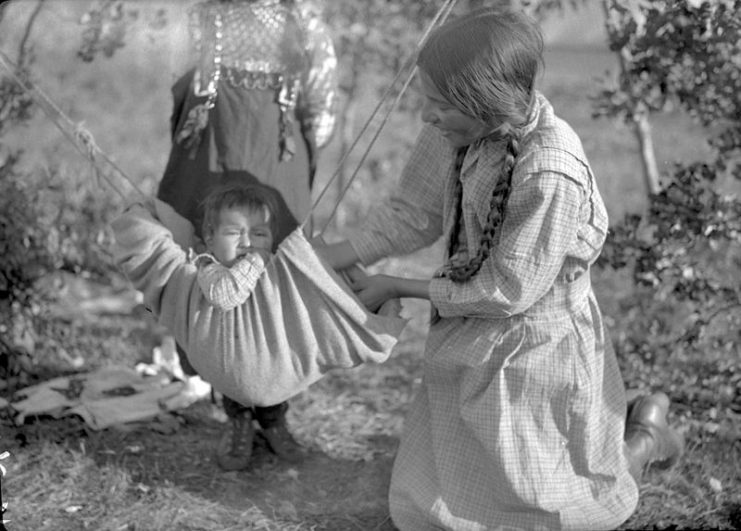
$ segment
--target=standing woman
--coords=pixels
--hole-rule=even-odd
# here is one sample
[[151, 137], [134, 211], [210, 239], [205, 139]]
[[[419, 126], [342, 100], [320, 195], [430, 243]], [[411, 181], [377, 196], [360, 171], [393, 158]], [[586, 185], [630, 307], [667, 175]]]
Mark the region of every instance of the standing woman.
[[[195, 5], [191, 13], [190, 31], [195, 51], [195, 66], [173, 84], [172, 149], [157, 195], [193, 224], [199, 237], [203, 218], [202, 201], [214, 189], [235, 181], [245, 184], [256, 180], [279, 190], [296, 220], [304, 220], [311, 206], [311, 187], [316, 169], [317, 151], [328, 142], [334, 129], [337, 82], [337, 60], [331, 37], [309, 0], [208, 0]], [[285, 427], [286, 402], [267, 408], [251, 408], [224, 397], [224, 407], [231, 420], [231, 431], [224, 436], [216, 453], [221, 468], [232, 470], [247, 467], [252, 446], [252, 417], [258, 421], [272, 450], [279, 456], [292, 461], [300, 459], [300, 450]], [[196, 374], [179, 345], [178, 351], [184, 371], [188, 376]]]
[[590, 268], [602, 249], [608, 226], [606, 212], [579, 138], [534, 87], [542, 58], [542, 37], [536, 24], [521, 13], [482, 8], [445, 24], [430, 35], [419, 55], [421, 87], [426, 100], [422, 130], [394, 194], [351, 239], [317, 249], [338, 270], [358, 261], [368, 265], [388, 255], [409, 253], [446, 237], [444, 264], [431, 279], [418, 280], [379, 275], [357, 280], [354, 289], [371, 310], [393, 297], [429, 298], [433, 312], [423, 363], [423, 382], [408, 414], [391, 481], [390, 504], [392, 520], [401, 530], [568, 529], [612, 529], [627, 519], [636, 507], [641, 470], [652, 460], [667, 465], [681, 453], [682, 441], [666, 424], [668, 399], [662, 392], [637, 400], [627, 416], [623, 382], [591, 287]]

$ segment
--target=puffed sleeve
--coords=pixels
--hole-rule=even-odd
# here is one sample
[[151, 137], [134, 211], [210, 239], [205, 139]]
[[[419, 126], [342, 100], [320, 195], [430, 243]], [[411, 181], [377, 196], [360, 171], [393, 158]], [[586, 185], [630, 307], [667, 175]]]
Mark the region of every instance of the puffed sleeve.
[[363, 264], [370, 264], [384, 257], [395, 255], [405, 255], [432, 244], [442, 235], [443, 221], [443, 204], [447, 178], [451, 174], [454, 161], [454, 152], [445, 139], [431, 126], [427, 126], [422, 129], [402, 174], [399, 184], [386, 203], [376, 208], [363, 224], [363, 228], [348, 239]]
[[335, 128], [336, 120], [338, 89], [338, 63], [335, 49], [330, 32], [326, 26], [316, 13], [308, 11], [302, 15], [306, 27], [307, 49], [310, 65], [303, 83], [303, 92], [301, 96], [302, 120], [313, 132], [317, 147], [321, 148], [327, 144], [331, 138]]
[[505, 318], [525, 311], [549, 291], [564, 263], [565, 258], [577, 242], [581, 205], [586, 194], [581, 179], [574, 179], [565, 174], [549, 171], [532, 173], [513, 178], [513, 184], [501, 229], [501, 237], [478, 272], [467, 282], [457, 283], [445, 278], [433, 279], [430, 286], [431, 301], [442, 317], [462, 316], [496, 318]]
[[197, 281], [204, 296], [210, 304], [222, 311], [228, 311], [245, 302], [251, 295], [261, 275], [265, 268], [265, 264], [261, 256], [257, 253], [250, 253], [229, 268], [212, 259], [207, 255], [200, 255], [197, 260], [198, 268]]

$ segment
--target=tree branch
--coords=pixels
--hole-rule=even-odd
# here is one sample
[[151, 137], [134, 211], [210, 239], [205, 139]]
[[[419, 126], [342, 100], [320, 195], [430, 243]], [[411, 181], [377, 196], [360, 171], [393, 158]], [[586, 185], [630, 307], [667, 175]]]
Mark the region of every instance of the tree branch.
[[37, 17], [41, 11], [45, 0], [38, 0], [38, 2], [30, 16], [26, 24], [23, 36], [18, 47], [18, 53], [17, 64], [19, 69], [24, 69], [28, 51], [28, 41]]

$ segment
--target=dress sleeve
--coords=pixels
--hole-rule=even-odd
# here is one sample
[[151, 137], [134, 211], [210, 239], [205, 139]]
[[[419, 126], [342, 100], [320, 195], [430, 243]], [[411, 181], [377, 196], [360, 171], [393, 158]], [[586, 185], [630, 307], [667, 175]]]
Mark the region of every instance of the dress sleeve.
[[430, 126], [426, 126], [421, 132], [404, 169], [398, 186], [386, 203], [375, 209], [364, 223], [362, 230], [352, 235], [349, 241], [363, 264], [370, 264], [384, 257], [395, 255], [405, 255], [432, 244], [443, 234], [443, 211], [445, 188], [454, 162], [453, 151], [445, 139]]
[[310, 66], [303, 83], [303, 92], [301, 96], [302, 112], [301, 117], [305, 128], [309, 128], [313, 132], [316, 142], [316, 147], [321, 148], [329, 142], [335, 129], [338, 85], [338, 63], [335, 48], [331, 36], [327, 27], [315, 13], [304, 14], [306, 28], [307, 50]]
[[202, 292], [207, 301], [221, 311], [230, 310], [243, 303], [250, 297], [260, 276], [264, 270], [265, 264], [262, 258], [258, 253], [248, 255], [229, 268], [204, 255], [198, 257], [198, 268], [197, 281]]
[[539, 172], [525, 175], [518, 184], [513, 178], [513, 186], [506, 209], [500, 238], [479, 271], [467, 282], [457, 283], [445, 278], [433, 279], [430, 286], [431, 301], [442, 317], [463, 316], [493, 318], [505, 318], [525, 311], [550, 290], [564, 263], [566, 256], [576, 243], [581, 204], [584, 197], [584, 188], [579, 182], [563, 174], [554, 172]]

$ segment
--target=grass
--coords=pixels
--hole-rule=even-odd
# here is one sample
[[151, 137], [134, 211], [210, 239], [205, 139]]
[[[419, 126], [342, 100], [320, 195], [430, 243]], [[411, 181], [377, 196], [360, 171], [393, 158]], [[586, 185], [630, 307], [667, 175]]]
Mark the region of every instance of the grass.
[[[412, 322], [402, 342], [387, 363], [331, 374], [292, 401], [288, 419], [298, 440], [314, 452], [310, 461], [296, 468], [274, 461], [263, 445], [258, 445], [253, 467], [241, 473], [221, 473], [212, 462], [213, 447], [224, 427], [224, 418], [206, 401], [176, 414], [172, 433], [157, 432], [157, 423], [137, 425], [127, 430], [89, 431], [78, 418], [39, 419], [14, 427], [6, 409], [0, 423], [0, 451], [9, 450], [8, 475], [3, 480], [3, 500], [9, 502], [8, 530], [203, 530], [217, 529], [370, 531], [391, 529], [386, 500], [389, 473], [407, 407], [419, 380], [427, 305], [419, 303], [406, 307]], [[706, 352], [700, 360], [675, 353], [658, 359], [620, 358], [621, 366], [628, 387], [666, 390], [675, 401], [671, 420], [684, 431], [688, 451], [676, 469], [667, 473], [648, 471], [641, 486], [641, 498], [635, 514], [619, 529], [741, 529], [741, 407], [738, 398], [741, 387], [737, 345]], [[147, 190], [152, 190], [163, 169], [168, 149], [169, 89], [171, 60], [161, 42], [141, 34], [113, 58], [84, 65], [71, 60], [79, 30], [73, 26], [77, 13], [63, 11], [59, 2], [38, 34], [39, 81], [70, 115], [92, 130], [100, 146]], [[643, 206], [645, 198], [634, 139], [627, 126], [608, 120], [592, 121], [587, 96], [597, 88], [593, 78], [612, 62], [609, 55], [595, 50], [549, 50], [541, 87], [559, 112], [581, 135], [612, 219]], [[82, 359], [81, 371], [114, 364], [130, 366], [149, 359], [160, 332], [140, 312], [89, 314], [84, 303], [98, 301], [110, 294], [131, 296], [119, 286], [100, 286], [74, 278], [63, 298], [69, 305], [49, 324], [48, 337], [38, 337], [34, 371], [41, 378], [74, 370], [69, 360]], [[346, 200], [345, 215], [348, 222], [371, 207], [368, 198], [380, 198], [395, 177], [418, 122], [397, 115], [372, 152], [376, 173], [364, 168]], [[58, 177], [94, 188], [86, 165], [41, 115], [25, 130], [15, 132], [14, 142], [27, 148], [29, 164], [58, 170]], [[659, 165], [704, 156], [703, 131], [676, 112], [653, 121]], [[595, 288], [609, 324], [620, 335], [624, 321], [636, 318], [630, 281], [623, 273], [595, 270]], [[409, 275], [428, 274], [439, 255], [436, 248], [385, 262], [379, 267]], [[333, 171], [339, 154], [335, 143], [325, 152], [318, 185]]]

